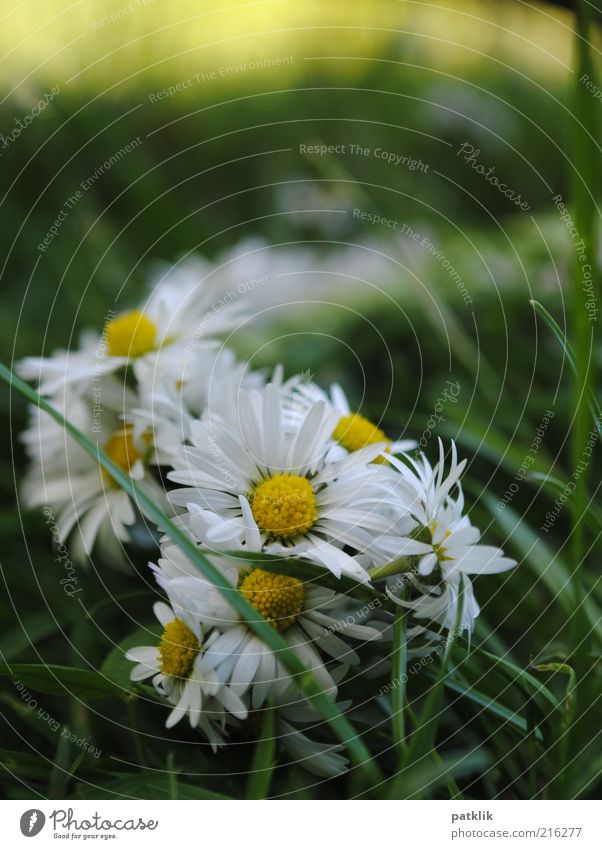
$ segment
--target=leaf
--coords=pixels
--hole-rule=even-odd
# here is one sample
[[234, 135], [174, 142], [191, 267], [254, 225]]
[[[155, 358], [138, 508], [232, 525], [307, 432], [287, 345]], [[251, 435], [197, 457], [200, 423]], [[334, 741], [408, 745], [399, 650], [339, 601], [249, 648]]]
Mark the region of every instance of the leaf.
[[[524, 461], [524, 449], [519, 445], [514, 445], [508, 436], [493, 429], [489, 421], [484, 419], [480, 420], [474, 413], [469, 421], [464, 421], [462, 410], [452, 410], [449, 414], [449, 423], [443, 423], [440, 427], [441, 433], [457, 441], [475, 454], [488, 459], [491, 463], [505, 467], [513, 476]], [[551, 460], [547, 456], [542, 448], [530, 467], [543, 473], [550, 466]], [[451, 422], [454, 414], [458, 420], [454, 426]]]
[[97, 672], [59, 665], [47, 664], [0, 664], [0, 675], [10, 678], [16, 684], [22, 683], [25, 689], [54, 696], [68, 697], [72, 696], [79, 699], [86, 700], [118, 696], [122, 695], [121, 689]]
[[[399, 606], [393, 625], [393, 636], [391, 678], [392, 693], [391, 698], [392, 715], [391, 719], [393, 740], [397, 745], [402, 763], [407, 751], [405, 725], [406, 692], [408, 651], [407, 640], [407, 611], [403, 606]], [[401, 599], [406, 599], [403, 593]]]
[[153, 623], [147, 627], [141, 627], [131, 634], [112, 649], [100, 667], [100, 674], [106, 677], [122, 690], [122, 696], [135, 689], [139, 689], [141, 685], [135, 684], [131, 681], [130, 674], [134, 664], [125, 657], [126, 652], [134, 647], [158, 644], [160, 639], [160, 633], [155, 623]]
[[[38, 755], [31, 754], [0, 749], [0, 765], [9, 775], [36, 780], [41, 780], [45, 781], [49, 778], [50, 770], [52, 765], [50, 761], [46, 761]], [[4, 776], [5, 780], [8, 776]]]
[[[46, 782], [49, 778], [53, 765], [52, 759], [44, 757], [42, 753], [37, 751], [33, 754], [25, 752], [0, 749], [0, 767], [4, 768], [6, 773], [3, 777], [6, 782], [11, 776]], [[86, 767], [80, 770], [81, 778], [95, 782], [100, 782], [113, 779], [115, 773], [111, 772], [113, 762], [108, 758], [95, 760], [95, 768]]]
[[460, 695], [474, 702], [476, 705], [500, 719], [520, 733], [527, 733], [527, 721], [495, 699], [477, 690], [472, 685], [458, 680], [450, 675], [445, 681], [445, 686]]
[[473, 774], [481, 774], [490, 765], [491, 759], [482, 749], [471, 749], [462, 754], [454, 756], [449, 756], [440, 760], [426, 760], [419, 763], [411, 763], [396, 777], [392, 799], [430, 798], [441, 785], [446, 784], [450, 778], [458, 779]]
[[472, 651], [476, 655], [480, 656], [486, 660], [489, 669], [501, 672], [514, 684], [520, 684], [535, 695], [540, 695], [556, 709], [559, 704], [558, 700], [550, 690], [533, 676], [525, 669], [506, 659], [492, 654], [476, 646]]
[[575, 692], [577, 684], [575, 671], [570, 665], [560, 662], [552, 662], [541, 664], [533, 665], [533, 668], [540, 672], [562, 673], [568, 676], [567, 686], [564, 701], [563, 699], [564, 719], [564, 725], [566, 729], [571, 724], [575, 711]]
[[[13, 712], [19, 720], [30, 727], [36, 734], [41, 736], [47, 741], [55, 744], [56, 725], [51, 725], [47, 722], [40, 722], [40, 718], [36, 709], [29, 708], [26, 701], [14, 697], [7, 693], [0, 693], [0, 702]], [[30, 741], [35, 738], [29, 737]]]
[[453, 628], [448, 634], [444, 643], [445, 648], [440, 670], [433, 685], [427, 695], [418, 720], [418, 724], [411, 735], [409, 743], [402, 758], [403, 767], [394, 784], [394, 798], [399, 798], [403, 792], [402, 787], [402, 777], [406, 768], [411, 765], [413, 769], [422, 762], [429, 760], [434, 746], [434, 742], [441, 713], [440, 707], [444, 691], [444, 683], [448, 673], [449, 665], [454, 644], [459, 634], [464, 602], [464, 579], [460, 575], [459, 602]]
[[175, 765], [175, 756], [173, 751], [169, 751], [167, 758], [167, 771], [168, 775], [169, 797], [170, 800], [176, 800], [179, 798], [178, 785], [178, 772]]
[[10, 661], [23, 651], [59, 630], [59, 624], [49, 615], [46, 610], [21, 620], [19, 625], [4, 632], [0, 640], [0, 657], [3, 662]]
[[[563, 331], [553, 317], [540, 302], [530, 299], [530, 303], [536, 311], [549, 327], [561, 346], [574, 373], [577, 373], [575, 352]], [[602, 436], [602, 413], [593, 389], [589, 386], [588, 391], [590, 402], [590, 408], [595, 426], [600, 436]]]
[[[593, 500], [589, 500], [584, 515], [584, 520], [591, 531], [596, 534], [602, 534], [602, 513]], [[551, 476], [547, 474], [533, 473], [525, 478], [534, 482], [541, 483], [542, 487], [550, 490], [556, 493], [560, 493], [567, 487], [567, 482]]]
[[[169, 775], [147, 770], [136, 776], [129, 776], [113, 780], [101, 786], [79, 783], [76, 788], [76, 796], [80, 799], [115, 799], [124, 798], [137, 799], [166, 800], [171, 798], [173, 787]], [[178, 780], [178, 800], [204, 800], [208, 801], [231, 800], [230, 797], [190, 784]]]
[[[68, 771], [70, 747], [67, 737], [62, 734], [58, 737], [53, 765], [48, 783], [48, 794], [49, 798], [65, 798], [67, 786], [71, 777]], [[86, 753], [82, 750], [79, 755], [83, 756]]]
[[587, 793], [594, 794], [593, 798], [599, 798], [599, 794], [596, 790], [599, 784], [602, 773], [602, 756], [593, 758], [590, 762], [587, 758], [581, 762], [583, 769], [581, 773], [576, 779], [571, 791], [571, 798], [576, 799]]
[[[496, 507], [498, 502], [490, 493], [483, 493], [483, 499], [487, 507], [507, 536], [509, 545], [516, 550], [523, 560], [534, 572], [569, 617], [576, 614], [572, 576], [567, 566], [557, 553], [552, 551], [542, 540], [540, 536], [510, 507], [498, 511]], [[601, 614], [591, 595], [584, 600], [582, 607], [594, 632], [598, 632]]]

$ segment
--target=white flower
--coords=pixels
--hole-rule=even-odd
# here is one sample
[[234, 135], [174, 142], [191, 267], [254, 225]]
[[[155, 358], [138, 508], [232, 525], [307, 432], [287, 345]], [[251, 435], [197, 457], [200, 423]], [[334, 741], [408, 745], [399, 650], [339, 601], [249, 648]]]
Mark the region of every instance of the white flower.
[[[70, 547], [75, 559], [82, 561], [91, 555], [96, 539], [117, 564], [123, 559], [120, 543], [130, 540], [129, 529], [139, 516], [130, 498], [91, 456], [87, 454], [57, 422], [37, 407], [30, 407], [31, 424], [21, 437], [26, 446], [31, 463], [20, 491], [27, 507], [48, 505], [56, 514], [57, 535], [62, 542], [70, 538]], [[50, 399], [51, 405], [71, 421], [90, 439], [106, 451], [112, 460], [154, 499], [168, 507], [162, 490], [149, 475], [143, 459], [144, 446], [134, 441], [132, 426], [123, 421], [117, 410], [135, 403], [135, 396], [113, 378], [109, 377], [102, 380], [102, 389], [98, 402], [93, 395], [81, 395], [68, 388], [59, 396]]]
[[[314, 675], [327, 694], [334, 699], [338, 690], [332, 672], [327, 666], [333, 660], [335, 666], [358, 665], [360, 658], [348, 643], [348, 639], [364, 641], [380, 639], [380, 631], [366, 625], [359, 625], [350, 613], [357, 604], [327, 588], [289, 576], [253, 567], [241, 560], [216, 553], [207, 555], [223, 576], [226, 586], [238, 587], [248, 602], [266, 618]], [[221, 680], [228, 681], [233, 691], [241, 697], [250, 690], [252, 708], [259, 708], [267, 698], [283, 699], [290, 693], [296, 693], [294, 681], [276, 656], [256, 635], [214, 585], [205, 578], [177, 546], [166, 542], [162, 547], [162, 557], [154, 568], [158, 583], [166, 593], [175, 611], [198, 620], [208, 629], [213, 628], [212, 635], [219, 633], [207, 645], [205, 656], [208, 667], [218, 671]]]
[[137, 361], [134, 366], [139, 398], [138, 404], [131, 412], [136, 434], [147, 436], [152, 447], [148, 462], [159, 465], [173, 465], [181, 446], [189, 442], [192, 423], [195, 419], [209, 415], [221, 421], [227, 421], [236, 407], [237, 394], [240, 388], [260, 388], [265, 382], [262, 373], [250, 371], [247, 363], [238, 362], [230, 349], [223, 348], [218, 351], [211, 347], [198, 349], [191, 359], [183, 363], [168, 361], [151, 362], [144, 360]]
[[144, 361], [153, 364], [163, 361], [181, 367], [193, 357], [199, 348], [213, 345], [215, 336], [233, 328], [240, 312], [236, 300], [223, 295], [215, 281], [203, 279], [196, 268], [185, 265], [172, 267], [157, 284], [144, 303], [139, 308], [117, 314], [113, 311], [107, 316], [102, 333], [86, 332], [82, 335], [79, 349], [58, 351], [50, 357], [27, 357], [18, 364], [18, 372], [24, 379], [37, 381], [40, 394], [52, 395], [66, 385], [78, 388], [85, 387], [92, 378], [100, 378], [134, 362]]
[[389, 595], [401, 604], [411, 608], [416, 618], [430, 620], [449, 630], [453, 629], [461, 605], [459, 628], [471, 632], [480, 610], [475, 598], [470, 575], [494, 574], [506, 571], [516, 566], [516, 561], [506, 557], [501, 548], [479, 544], [480, 531], [472, 525], [468, 517], [462, 515], [464, 502], [460, 481], [465, 462], [458, 463], [455, 445], [452, 443], [451, 469], [446, 476], [444, 470], [444, 452], [440, 441], [440, 460], [433, 469], [424, 456], [416, 460], [406, 457], [406, 464], [392, 457], [390, 461], [401, 474], [400, 486], [418, 525], [411, 534], [399, 541], [398, 556], [416, 557], [417, 565], [411, 576], [415, 597], [405, 600], [396, 598], [389, 590]]
[[342, 753], [343, 744], [320, 742], [309, 736], [313, 728], [322, 725], [323, 721], [306, 701], [276, 706], [275, 714], [278, 742], [291, 758], [293, 763], [320, 777], [331, 778], [338, 776], [347, 771], [349, 762]]
[[154, 605], [154, 613], [164, 629], [158, 646], [142, 646], [131, 649], [125, 655], [127, 659], [136, 663], [130, 676], [133, 681], [142, 681], [152, 676], [152, 682], [157, 692], [174, 706], [166, 721], [166, 727], [171, 728], [184, 717], [188, 715], [190, 726], [203, 730], [214, 750], [223, 743], [223, 731], [229, 714], [238, 719], [246, 719], [247, 707], [220, 678], [214, 667], [208, 664], [206, 654], [208, 642], [200, 623], [191, 616], [183, 614], [176, 616], [173, 610], [165, 603], [159, 602]]
[[334, 411], [338, 416], [332, 435], [332, 447], [328, 455], [329, 460], [339, 459], [349, 453], [376, 443], [385, 443], [385, 453], [397, 454], [408, 451], [416, 446], [415, 440], [401, 440], [393, 441], [389, 439], [379, 425], [372, 422], [357, 411], [352, 410], [343, 389], [337, 384], [333, 384], [328, 394], [316, 384], [301, 377], [286, 381], [283, 401], [285, 425], [294, 427], [299, 425], [311, 407], [318, 401], [323, 401], [328, 411]]
[[251, 550], [301, 556], [325, 566], [337, 576], [345, 574], [359, 580], [368, 580], [367, 572], [354, 554], [361, 553], [367, 563], [381, 562], [390, 548], [391, 540], [409, 531], [412, 525], [404, 506], [395, 495], [394, 486], [397, 475], [387, 466], [373, 462], [383, 451], [383, 443], [368, 446], [333, 462], [326, 462], [332, 430], [339, 416], [320, 401], [311, 406], [297, 428], [283, 428], [283, 389], [270, 383], [262, 391], [240, 392], [236, 425], [225, 426], [217, 420], [197, 421], [192, 424], [190, 434], [191, 447], [184, 447], [169, 479], [187, 486], [169, 494], [173, 503], [188, 508], [194, 503], [212, 514], [212, 525], [207, 535], [208, 543], [224, 550], [243, 544]]
[[457, 450], [454, 442], [451, 443], [451, 455], [449, 472], [445, 475], [445, 453], [442, 441], [439, 438], [439, 461], [433, 468], [423, 452], [415, 457], [405, 454], [402, 461], [396, 458], [387, 458], [401, 475], [397, 484], [397, 489], [418, 523], [423, 526], [428, 526], [436, 517], [439, 510], [446, 502], [451, 492], [457, 487], [456, 509], [461, 513], [463, 508], [463, 495], [460, 483], [460, 479], [466, 465], [466, 459], [458, 463]]

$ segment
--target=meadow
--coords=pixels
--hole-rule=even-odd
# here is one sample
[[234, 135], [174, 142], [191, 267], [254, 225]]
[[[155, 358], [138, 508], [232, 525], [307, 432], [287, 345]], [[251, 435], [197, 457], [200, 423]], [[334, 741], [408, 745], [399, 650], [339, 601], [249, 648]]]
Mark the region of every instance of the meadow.
[[[51, 513], [26, 508], [21, 491], [28, 462], [20, 434], [26, 426], [28, 401], [14, 386], [2, 388], [1, 564], [0, 632], [1, 786], [5, 798], [265, 798], [596, 799], [601, 790], [600, 703], [601, 625], [599, 447], [602, 419], [597, 399], [600, 349], [597, 306], [600, 253], [598, 100], [599, 22], [578, 2], [578, 14], [553, 5], [370, 2], [344, 3], [241, 2], [235, 5], [154, 2], [65, 4], [33, 1], [5, 13], [0, 42], [6, 94], [0, 106], [0, 191], [3, 206], [1, 360], [12, 368], [21, 358], [76, 347], [82, 329], [101, 330], [108, 310], [129, 308], [144, 297], [150, 276], [186, 256], [202, 256], [230, 288], [245, 284], [255, 318], [231, 334], [227, 343], [257, 370], [282, 363], [286, 374], [307, 373], [322, 386], [340, 382], [356, 408], [388, 432], [417, 440], [434, 463], [439, 436], [469, 459], [464, 480], [467, 512], [488, 543], [503, 548], [518, 566], [475, 581], [481, 612], [473, 630], [420, 659], [390, 648], [399, 683], [375, 664], [370, 643], [358, 651], [371, 675], [347, 680], [340, 696], [356, 705], [343, 712], [361, 746], [349, 771], [334, 778], [318, 778], [279, 747], [270, 709], [258, 710], [251, 724], [232, 731], [219, 756], [184, 723], [166, 731], [164, 707], [131, 681], [125, 653], [156, 628], [149, 611], [157, 592], [146, 565], [157, 557], [157, 537], [141, 532], [126, 548], [130, 566], [118, 569], [99, 551], [86, 568], [62, 550]], [[318, 740], [332, 743], [334, 728], [324, 713], [314, 729]]]

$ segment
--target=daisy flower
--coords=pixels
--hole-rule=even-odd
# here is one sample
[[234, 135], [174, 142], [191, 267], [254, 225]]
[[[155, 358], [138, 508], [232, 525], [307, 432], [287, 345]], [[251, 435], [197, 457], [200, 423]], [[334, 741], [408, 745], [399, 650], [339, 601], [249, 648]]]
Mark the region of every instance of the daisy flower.
[[198, 348], [214, 344], [213, 337], [232, 329], [240, 313], [235, 299], [221, 293], [217, 283], [197, 275], [193, 268], [176, 266], [164, 274], [141, 307], [120, 313], [110, 310], [101, 333], [85, 332], [81, 337], [79, 349], [58, 351], [49, 357], [27, 357], [18, 364], [17, 371], [24, 379], [37, 381], [40, 394], [52, 395], [66, 385], [77, 388], [87, 384], [93, 377], [100, 378], [132, 363], [143, 361], [153, 363], [163, 361], [180, 367], [194, 356]]
[[263, 373], [249, 370], [247, 363], [237, 361], [234, 353], [225, 347], [217, 351], [209, 346], [195, 352], [194, 357], [184, 363], [170, 362], [153, 363], [143, 360], [136, 362], [134, 366], [139, 402], [131, 412], [136, 434], [148, 438], [151, 448], [149, 459], [150, 464], [173, 466], [180, 447], [189, 442], [192, 423], [195, 419], [209, 415], [224, 422], [229, 420], [232, 410], [236, 408], [237, 393], [240, 388], [261, 388], [265, 383]]
[[389, 460], [401, 474], [400, 487], [414, 517], [418, 524], [410, 535], [400, 540], [398, 548], [399, 556], [415, 558], [416, 565], [410, 576], [416, 596], [408, 601], [397, 598], [389, 591], [389, 595], [400, 604], [411, 608], [416, 618], [430, 620], [451, 631], [457, 619], [459, 605], [462, 605], [459, 628], [471, 632], [480, 610], [472, 588], [471, 575], [494, 574], [510, 570], [517, 562], [506, 557], [501, 548], [479, 544], [480, 532], [463, 513], [464, 501], [460, 480], [466, 461], [458, 462], [455, 444], [452, 443], [450, 470], [446, 475], [443, 445], [439, 440], [440, 454], [439, 461], [433, 469], [425, 456], [415, 460], [405, 456], [406, 464], [394, 457]]
[[303, 701], [276, 706], [275, 717], [275, 728], [279, 743], [291, 758], [293, 764], [297, 765], [319, 777], [326, 778], [337, 777], [348, 770], [349, 760], [342, 754], [343, 745], [318, 741], [309, 736], [312, 730], [323, 722], [307, 702]]
[[174, 705], [166, 721], [166, 727], [171, 728], [187, 715], [191, 726], [204, 732], [214, 751], [224, 742], [223, 733], [228, 715], [243, 720], [247, 715], [247, 708], [232, 690], [221, 681], [218, 673], [206, 660], [207, 640], [200, 623], [189, 615], [181, 614], [177, 616], [167, 604], [158, 601], [153, 609], [163, 629], [159, 644], [155, 646], [142, 646], [131, 649], [125, 655], [127, 659], [135, 663], [130, 675], [132, 681], [140, 682], [150, 677], [157, 693]]
[[[139, 516], [134, 504], [109, 473], [87, 454], [55, 420], [37, 407], [30, 407], [30, 425], [22, 435], [31, 463], [20, 490], [27, 507], [49, 506], [55, 514], [59, 537], [64, 541], [69, 537], [73, 557], [81, 562], [91, 555], [97, 538], [104, 550], [119, 561], [123, 558], [120, 543], [130, 540], [130, 529]], [[149, 474], [144, 461], [145, 446], [135, 440], [132, 426], [124, 421], [118, 410], [135, 403], [135, 395], [112, 378], [104, 378], [99, 401], [94, 395], [84, 396], [68, 388], [59, 396], [50, 399], [50, 403], [95, 443], [102, 447], [112, 460], [155, 500], [168, 506], [161, 489]]]
[[[360, 657], [348, 643], [348, 639], [366, 641], [380, 639], [380, 631], [367, 625], [359, 625], [350, 613], [356, 603], [337, 593], [314, 583], [255, 567], [235, 558], [214, 552], [207, 555], [222, 575], [226, 586], [237, 587], [246, 599], [283, 637], [289, 646], [313, 673], [325, 692], [335, 699], [338, 685], [327, 665], [333, 661], [335, 666], [358, 665]], [[197, 619], [216, 636], [207, 645], [205, 657], [208, 667], [216, 670], [221, 680], [227, 681], [240, 698], [249, 690], [253, 709], [260, 708], [267, 698], [283, 699], [297, 691], [294, 682], [277, 657], [255, 634], [217, 588], [202, 576], [194, 565], [177, 546], [166, 541], [161, 548], [162, 556], [153, 568], [158, 582], [169, 598], [174, 610]], [[204, 524], [204, 517], [199, 514], [199, 526], [193, 521], [190, 526], [192, 533]]]
[[[329, 394], [312, 382], [299, 377], [288, 381], [285, 385], [284, 405], [286, 423], [295, 426], [303, 419], [309, 409], [318, 401], [323, 401], [329, 411], [336, 413], [338, 417], [332, 433], [332, 446], [328, 459], [339, 459], [349, 453], [374, 444], [381, 443], [385, 445], [385, 453], [397, 454], [408, 451], [416, 446], [415, 440], [391, 440], [379, 426], [352, 409], [342, 388], [337, 384], [332, 384]], [[384, 458], [380, 456], [374, 462], [383, 462]]]
[[283, 388], [269, 383], [262, 391], [239, 391], [237, 420], [226, 427], [218, 420], [195, 421], [191, 426], [189, 447], [183, 448], [168, 479], [187, 486], [169, 493], [172, 503], [189, 509], [193, 503], [213, 514], [212, 526], [207, 535], [207, 543], [223, 549], [232, 549], [243, 543], [249, 550], [300, 556], [325, 566], [337, 576], [344, 574], [363, 581], [369, 580], [366, 570], [355, 555], [362, 554], [366, 563], [382, 562], [392, 540], [410, 530], [413, 524], [404, 505], [395, 495], [395, 473], [389, 467], [372, 462], [382, 453], [383, 443], [368, 446], [332, 462], [327, 462], [331, 434], [339, 416], [321, 400], [311, 406], [295, 428], [284, 428]]

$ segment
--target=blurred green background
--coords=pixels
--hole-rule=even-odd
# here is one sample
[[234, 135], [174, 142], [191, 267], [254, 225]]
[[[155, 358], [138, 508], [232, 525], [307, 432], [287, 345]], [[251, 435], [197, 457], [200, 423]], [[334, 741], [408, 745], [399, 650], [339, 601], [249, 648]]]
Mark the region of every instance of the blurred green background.
[[[80, 328], [101, 326], [107, 308], [134, 302], [143, 293], [153, 261], [173, 262], [192, 251], [220, 264], [247, 250], [258, 250], [248, 268], [239, 260], [229, 280], [267, 272], [271, 282], [250, 307], [266, 311], [232, 342], [258, 366], [283, 361], [289, 371], [310, 370], [321, 381], [340, 380], [366, 415], [381, 419], [389, 432], [420, 436], [448, 379], [461, 384], [459, 403], [447, 404], [427, 449], [432, 456], [435, 436], [455, 437], [470, 458], [468, 495], [473, 521], [523, 563], [514, 573], [478, 582], [477, 594], [497, 640], [522, 663], [562, 641], [566, 603], [552, 600], [569, 566], [564, 546], [568, 509], [544, 542], [535, 534], [554, 498], [526, 480], [503, 513], [495, 505], [515, 478], [547, 408], [557, 411], [531, 469], [563, 476], [569, 383], [558, 345], [532, 313], [529, 298], [543, 300], [563, 326], [571, 241], [551, 199], [570, 192], [571, 12], [557, 6], [511, 2], [415, 3], [390, 0], [225, 2], [91, 1], [69, 5], [52, 0], [32, 0], [1, 13], [0, 68], [5, 94], [0, 107], [1, 254], [4, 309], [0, 311], [0, 341], [4, 361], [74, 344]], [[99, 662], [149, 606], [136, 575], [90, 574], [87, 598], [97, 604], [104, 634], [86, 632], [76, 609], [66, 609], [48, 536], [41, 518], [15, 510], [15, 487], [24, 464], [16, 433], [24, 424], [24, 404], [5, 393], [1, 419], [6, 444], [14, 448], [3, 456], [2, 573], [10, 592], [1, 596], [2, 649], [19, 660], [73, 661], [72, 640], [92, 663]], [[3, 700], [9, 749], [20, 749], [18, 734], [39, 735], [7, 684]], [[459, 150], [464, 143], [478, 151], [477, 160], [528, 203], [523, 211], [471, 167]], [[38, 247], [77, 190], [81, 193], [43, 252]], [[382, 159], [376, 151], [419, 159], [426, 167], [414, 170]], [[98, 718], [86, 718], [105, 751], [112, 731]], [[44, 96], [48, 107], [17, 133], [16, 128]], [[124, 598], [122, 619], [105, 600], [108, 591]], [[353, 215], [355, 209], [396, 222], [395, 228]], [[303, 151], [307, 145], [332, 145], [333, 152], [322, 156]], [[8, 776], [9, 794], [28, 793]], [[282, 303], [306, 299], [325, 304]]]

